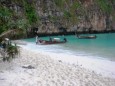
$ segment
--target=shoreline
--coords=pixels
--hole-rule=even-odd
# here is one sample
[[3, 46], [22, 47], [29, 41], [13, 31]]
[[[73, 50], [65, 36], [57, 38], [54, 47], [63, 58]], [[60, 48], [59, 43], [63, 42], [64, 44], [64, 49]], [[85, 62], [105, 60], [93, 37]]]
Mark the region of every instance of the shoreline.
[[[50, 46], [45, 46], [39, 45], [41, 46], [29, 43], [25, 48], [29, 50], [32, 50], [37, 53], [38, 52], [44, 54], [42, 55], [46, 55], [52, 58], [52, 59], [64, 62], [66, 64], [77, 65], [81, 66], [81, 67], [89, 70], [92, 71], [97, 72], [95, 73], [100, 74], [106, 77], [114, 78], [115, 80], [115, 71], [114, 64], [115, 66], [115, 61], [112, 61], [108, 59], [96, 58], [84, 56], [79, 56], [77, 55], [64, 53], [64, 52], [68, 52], [67, 51], [63, 51], [63, 53], [62, 50], [59, 52], [62, 52], [62, 53], [54, 52], [52, 51], [55, 51], [55, 48], [51, 49], [51, 51], [47, 50], [48, 49], [52, 47]], [[31, 47], [32, 46], [34, 47]]]
[[[93, 71], [91, 71], [81, 67], [82, 66], [76, 65], [66, 64], [65, 62], [57, 60], [51, 59], [53, 58], [49, 56], [44, 53], [38, 52], [37, 52], [23, 48], [21, 48], [21, 50], [20, 57], [13, 59], [10, 63], [8, 62], [2, 63], [4, 62], [0, 62], [0, 82], [1, 86], [37, 86], [114, 86], [115, 84], [115, 79], [113, 78], [105, 77], [99, 74], [97, 74]], [[32, 69], [24, 68], [23, 67], [23, 66], [27, 66], [30, 65], [35, 68]]]
[[[32, 38], [36, 36], [37, 35], [40, 37], [52, 36], [65, 35], [75, 35], [75, 32], [76, 31], [71, 31], [69, 32], [64, 32], [50, 33], [34, 33], [33, 35], [29, 36], [28, 37], [28, 38]], [[91, 32], [87, 31], [76, 32], [78, 34], [102, 34], [111, 33], [115, 33], [115, 30], [108, 31], [104, 30], [106, 31], [89, 31]]]

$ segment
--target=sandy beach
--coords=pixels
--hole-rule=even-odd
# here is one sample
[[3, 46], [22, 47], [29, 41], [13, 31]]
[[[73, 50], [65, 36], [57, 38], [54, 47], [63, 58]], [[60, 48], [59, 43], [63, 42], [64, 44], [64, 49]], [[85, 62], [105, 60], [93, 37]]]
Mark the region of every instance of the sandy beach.
[[79, 65], [73, 65], [62, 62], [64, 61], [59, 60], [55, 60], [53, 59], [49, 56], [39, 52], [35, 52], [31, 50], [28, 50], [24, 48], [20, 48], [20, 50], [21, 52], [19, 57], [14, 59], [10, 62], [4, 62], [0, 61], [0, 86], [115, 86], [115, 78], [105, 77], [103, 75], [97, 74], [94, 71], [88, 70], [84, 68]]

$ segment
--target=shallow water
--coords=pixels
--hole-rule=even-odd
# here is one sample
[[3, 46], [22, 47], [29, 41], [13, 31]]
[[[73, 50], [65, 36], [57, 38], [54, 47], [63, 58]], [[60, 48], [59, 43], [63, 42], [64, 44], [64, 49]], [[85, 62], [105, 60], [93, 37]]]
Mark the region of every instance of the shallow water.
[[[41, 49], [42, 49], [49, 52], [52, 51], [50, 52], [64, 53], [73, 54], [79, 56], [86, 56], [94, 58], [107, 59], [113, 61], [115, 61], [115, 33], [110, 33], [108, 34], [97, 34], [97, 38], [95, 39], [79, 39], [75, 37], [75, 35], [62, 36], [52, 36], [52, 38], [57, 37], [61, 38], [62, 40], [65, 36], [67, 38], [68, 42], [64, 44], [50, 45], [43, 45], [39, 46], [40, 48]], [[31, 38], [30, 39], [26, 39], [24, 40], [32, 43], [35, 43], [35, 38]], [[49, 40], [49, 37], [41, 37], [39, 38]], [[34, 48], [36, 48], [35, 46]]]
[[[26, 46], [21, 45], [23, 46], [22, 47], [28, 48], [30, 51], [30, 49], [36, 51], [34, 52], [39, 52], [46, 55], [58, 60], [62, 60], [62, 61], [70, 64], [81, 65], [86, 68], [94, 71], [98, 73], [100, 73], [106, 76], [113, 77], [115, 78], [115, 52], [114, 54], [115, 48], [115, 33], [112, 33], [108, 34], [97, 34], [97, 38], [95, 39], [78, 39], [74, 36], [76, 35], [72, 35], [64, 36], [67, 38], [68, 42], [63, 44], [45, 45], [36, 45], [35, 40], [35, 38], [25, 39], [23, 40], [28, 42]], [[49, 40], [49, 37], [39, 37], [42, 39]], [[56, 37], [60, 37], [61, 39], [61, 40], [65, 37], [61, 36], [52, 36], [52, 38]]]

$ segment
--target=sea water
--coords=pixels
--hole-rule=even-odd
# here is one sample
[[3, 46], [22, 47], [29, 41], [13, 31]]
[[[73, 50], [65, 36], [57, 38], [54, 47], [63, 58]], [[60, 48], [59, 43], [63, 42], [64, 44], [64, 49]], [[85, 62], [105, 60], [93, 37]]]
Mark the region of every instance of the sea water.
[[[98, 72], [104, 73], [105, 72], [109, 74], [107, 75], [114, 76], [115, 78], [115, 33], [109, 33], [105, 34], [96, 34], [97, 38], [95, 39], [78, 39], [75, 35], [55, 36], [50, 36], [52, 38], [60, 38], [62, 41], [64, 37], [67, 39], [67, 43], [62, 44], [46, 45], [36, 45], [35, 42], [36, 38], [34, 37], [35, 38], [23, 39], [28, 42], [28, 45], [26, 47], [33, 50], [38, 51], [49, 53], [49, 55], [53, 56], [56, 59], [60, 59], [66, 62], [74, 64], [78, 64], [78, 63], [83, 65], [84, 67], [95, 70]], [[46, 37], [39, 37], [40, 39], [49, 40], [49, 36]], [[92, 35], [94, 35], [93, 33]]]
[[[87, 56], [103, 59], [107, 59], [113, 61], [115, 61], [115, 33], [111, 33], [107, 34], [97, 34], [96, 33], [97, 37], [96, 39], [78, 39], [75, 35], [59, 36], [52, 36], [52, 38], [61, 38], [62, 41], [64, 37], [68, 39], [67, 40], [68, 42], [63, 44], [47, 45], [41, 45], [41, 49], [45, 49], [45, 51], [57, 52], [57, 53], [61, 52], [59, 53], [68, 53], [78, 55], [87, 55], [85, 56], [89, 55]], [[35, 43], [35, 38], [32, 38], [28, 39], [23, 39], [28, 42], [36, 44]], [[49, 37], [40, 37], [40, 38], [45, 40], [49, 40]]]

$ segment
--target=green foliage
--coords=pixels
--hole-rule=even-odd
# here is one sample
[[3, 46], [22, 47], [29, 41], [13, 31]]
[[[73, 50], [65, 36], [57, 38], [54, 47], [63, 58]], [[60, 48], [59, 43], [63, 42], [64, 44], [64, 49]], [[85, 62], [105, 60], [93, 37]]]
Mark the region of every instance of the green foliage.
[[30, 24], [32, 25], [37, 22], [39, 18], [36, 13], [36, 11], [34, 7], [34, 4], [32, 3], [28, 3], [27, 0], [23, 0], [23, 2], [25, 10], [25, 14], [27, 18], [28, 19]]
[[28, 27], [28, 25], [27, 20], [25, 19], [19, 19], [16, 24], [18, 28], [26, 30], [24, 29]]
[[7, 30], [9, 26], [8, 23], [10, 22], [12, 14], [12, 11], [6, 7], [1, 5], [0, 10], [0, 33], [1, 33]]
[[4, 17], [4, 19], [9, 19], [11, 15], [11, 10], [4, 6], [1, 6], [0, 9], [0, 16], [1, 18]]
[[64, 18], [69, 19], [71, 16], [70, 12], [69, 12], [65, 10], [64, 13]]
[[105, 12], [109, 14], [111, 14], [113, 10], [112, 4], [107, 0], [97, 0], [97, 3], [103, 12]]
[[[76, 10], [81, 8], [81, 4], [77, 1], [73, 1], [73, 3], [71, 6], [70, 1], [71, 0], [54, 0], [57, 7], [58, 7], [63, 11], [63, 15], [64, 19], [65, 19], [74, 23], [78, 22], [77, 21], [77, 19]], [[65, 10], [63, 9], [66, 8]]]
[[32, 25], [36, 23], [39, 18], [36, 14], [36, 11], [34, 7], [33, 3], [28, 3], [28, 0], [12, 0], [13, 3], [18, 4], [22, 4], [23, 3], [25, 10], [26, 20], [23, 15], [23, 17], [22, 17], [18, 15], [15, 11], [16, 10], [11, 10], [11, 9], [4, 5], [0, 4], [1, 8], [0, 6], [0, 34], [8, 30], [9, 29], [23, 29], [25, 32], [27, 28], [29, 25]]
[[9, 29], [23, 29], [24, 31], [25, 27], [26, 29], [28, 24], [26, 19], [22, 18], [19, 17], [19, 15], [18, 17], [16, 13], [11, 10], [7, 7], [5, 6], [1, 6], [0, 9], [0, 34], [5, 31]]
[[49, 17], [50, 21], [54, 22], [59, 19], [57, 16], [50, 16], [49, 14], [48, 19]]
[[81, 4], [80, 3], [76, 1], [76, 3], [75, 1], [71, 7], [74, 11], [75, 10], [81, 7]]
[[15, 57], [13, 56], [18, 54], [18, 50], [16, 44], [15, 46], [11, 45], [10, 44], [7, 48], [7, 50], [9, 57], [10, 57], [14, 58]]
[[16, 3], [20, 3], [21, 4], [23, 0], [12, 0], [12, 2]]
[[76, 2], [74, 2], [72, 6], [70, 8], [70, 10], [69, 10], [72, 16], [73, 17], [78, 16], [76, 14], [76, 10], [80, 8], [81, 7], [80, 3]]
[[64, 9], [64, 1], [66, 0], [54, 0], [54, 1], [56, 5], [57, 6], [61, 9]]
[[70, 21], [74, 24], [77, 23], [78, 19], [77, 21], [77, 17], [76, 10], [81, 9], [83, 10], [81, 4], [77, 1], [75, 1], [70, 7], [69, 11], [71, 15]]
[[8, 44], [5, 50], [7, 54], [7, 56], [5, 57], [3, 57], [3, 61], [9, 61], [14, 58], [16, 58], [16, 55], [17, 57], [19, 53], [19, 49], [18, 46], [9, 44], [9, 46]]
[[24, 32], [28, 26], [28, 23], [26, 19], [20, 19], [22, 18], [15, 20], [17, 21], [12, 20], [10, 21], [12, 22], [8, 23], [10, 28], [15, 29], [22, 29]]

